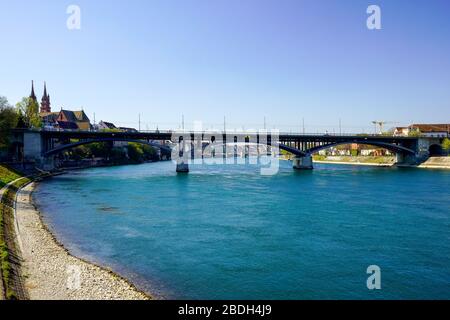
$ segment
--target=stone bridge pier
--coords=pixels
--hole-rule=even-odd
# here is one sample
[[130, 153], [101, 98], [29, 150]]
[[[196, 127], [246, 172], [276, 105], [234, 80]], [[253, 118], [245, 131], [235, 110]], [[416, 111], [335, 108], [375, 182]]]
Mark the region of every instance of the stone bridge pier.
[[418, 159], [415, 155], [400, 153], [396, 153], [395, 157], [395, 161], [397, 165], [412, 165], [417, 164], [418, 160]]
[[308, 155], [300, 156], [295, 156], [295, 158], [293, 160], [293, 168], [297, 170], [309, 170], [313, 169], [313, 165], [312, 156], [311, 154], [306, 154]]
[[28, 131], [23, 133], [22, 140], [23, 138], [23, 159], [26, 161], [34, 162], [36, 167], [46, 170], [50, 170], [54, 169], [54, 164], [53, 157], [45, 157], [43, 156], [45, 149], [45, 143], [40, 132], [36, 131]]
[[178, 156], [176, 160], [176, 172], [179, 173], [188, 173], [189, 171], [188, 157], [186, 156], [191, 152], [186, 152], [186, 145], [187, 143], [185, 142], [183, 137], [181, 136], [179, 139], [178, 143], [179, 149]]
[[424, 152], [420, 153], [420, 152], [415, 154], [399, 153], [396, 154], [396, 165], [418, 165], [423, 162], [427, 160], [429, 158], [429, 154], [428, 152]]
[[41, 162], [42, 160], [43, 148], [43, 144], [40, 132], [36, 132], [30, 131], [29, 132], [25, 132], [23, 135], [24, 153], [24, 158], [27, 160], [32, 160]]

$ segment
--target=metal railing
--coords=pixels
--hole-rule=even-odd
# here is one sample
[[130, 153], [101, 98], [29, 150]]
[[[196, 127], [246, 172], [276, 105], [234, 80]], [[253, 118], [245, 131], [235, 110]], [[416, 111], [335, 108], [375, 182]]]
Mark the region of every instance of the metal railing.
[[168, 134], [184, 132], [192, 134], [239, 134], [237, 135], [251, 134], [276, 133], [277, 135], [290, 136], [302, 136], [341, 137], [357, 136], [360, 137], [407, 137], [403, 135], [387, 134], [353, 133], [317, 132], [313, 133], [303, 132], [286, 132], [275, 130], [250, 130], [246, 131], [230, 130], [225, 131], [221, 130], [204, 130], [200, 131], [190, 130], [143, 130], [129, 131], [123, 130], [115, 131], [91, 130], [69, 129], [53, 128], [55, 129], [44, 128], [40, 129], [28, 129], [32, 131], [55, 132], [94, 132], [105, 133], [109, 132], [114, 133], [131, 133], [154, 134]]

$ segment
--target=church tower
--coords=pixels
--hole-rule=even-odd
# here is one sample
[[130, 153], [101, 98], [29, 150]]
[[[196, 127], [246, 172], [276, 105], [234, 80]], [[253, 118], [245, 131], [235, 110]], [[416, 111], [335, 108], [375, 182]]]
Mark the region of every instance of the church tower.
[[34, 90], [34, 82], [32, 79], [32, 84], [31, 93], [29, 97], [31, 99], [35, 101], [37, 101], [37, 100]]
[[43, 113], [51, 112], [50, 101], [50, 97], [47, 93], [46, 87], [46, 83], [44, 81], [44, 91], [43, 96], [41, 100], [41, 105], [40, 112]]

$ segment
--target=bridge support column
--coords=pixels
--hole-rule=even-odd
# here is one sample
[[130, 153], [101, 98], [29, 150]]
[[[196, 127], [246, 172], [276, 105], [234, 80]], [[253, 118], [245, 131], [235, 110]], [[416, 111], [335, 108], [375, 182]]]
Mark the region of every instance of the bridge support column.
[[424, 161], [428, 158], [428, 156], [424, 156], [409, 154], [397, 153], [396, 156], [396, 165], [401, 166], [406, 166], [417, 165]]
[[43, 158], [42, 165], [41, 165], [43, 170], [51, 171], [51, 170], [55, 169], [55, 162], [53, 156], [49, 157], [47, 157]]
[[404, 154], [400, 153], [396, 153], [395, 158], [397, 164], [405, 162], [404, 161]]
[[188, 173], [189, 171], [189, 167], [188, 163], [187, 163], [182, 160], [178, 161], [176, 167], [176, 172], [179, 173]]
[[312, 155], [306, 155], [304, 156], [298, 156], [294, 157], [293, 162], [293, 168], [297, 170], [309, 170], [313, 169]]
[[35, 162], [40, 163], [42, 162], [43, 144], [41, 137], [41, 133], [39, 132], [29, 131], [31, 132], [25, 132], [23, 137], [24, 153], [24, 157], [26, 160], [33, 161], [37, 161]]
[[182, 136], [180, 137], [179, 138], [179, 144], [178, 157], [176, 161], [176, 172], [179, 173], [187, 173], [189, 172], [188, 159], [186, 147], [186, 143], [183, 136]]

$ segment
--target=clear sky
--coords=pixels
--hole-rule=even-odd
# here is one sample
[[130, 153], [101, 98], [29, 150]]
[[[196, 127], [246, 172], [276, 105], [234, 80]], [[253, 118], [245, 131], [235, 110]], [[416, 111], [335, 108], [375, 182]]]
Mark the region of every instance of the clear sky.
[[[307, 132], [336, 131], [340, 118], [345, 132], [370, 131], [372, 120], [383, 120], [406, 124], [413, 122], [450, 122], [450, 1], [372, 0], [312, 1], [290, 0], [156, 0], [128, 1], [76, 0], [69, 1], [49, 0], [0, 0], [0, 95], [6, 96], [13, 104], [29, 93], [31, 79], [36, 80], [36, 94], [41, 99], [44, 79], [51, 97], [53, 110], [84, 108], [91, 120], [108, 120], [118, 124], [137, 127], [138, 113], [142, 114], [142, 129], [178, 127], [183, 113], [187, 126], [195, 120], [203, 121], [205, 127], [221, 127], [225, 115], [229, 127], [262, 128], [265, 116], [268, 127], [283, 130], [300, 130], [303, 117]], [[382, 30], [368, 30], [366, 26], [367, 8], [371, 3], [381, 6]], [[77, 4], [81, 10], [81, 30], [69, 30], [66, 26], [67, 6]]]

